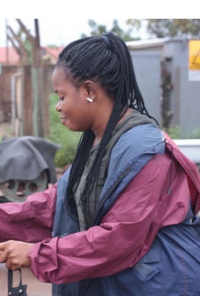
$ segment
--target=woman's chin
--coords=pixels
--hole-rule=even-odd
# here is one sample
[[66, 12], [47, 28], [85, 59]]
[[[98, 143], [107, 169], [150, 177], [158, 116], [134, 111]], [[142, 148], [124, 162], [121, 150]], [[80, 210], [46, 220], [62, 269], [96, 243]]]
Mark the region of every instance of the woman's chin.
[[67, 127], [67, 129], [69, 125], [69, 121], [67, 117], [63, 118], [65, 117], [61, 118], [60, 119], [61, 124]]
[[61, 119], [61, 124], [65, 126], [68, 130], [75, 131], [76, 131], [76, 128], [73, 127], [67, 119], [63, 119], [62, 121]]

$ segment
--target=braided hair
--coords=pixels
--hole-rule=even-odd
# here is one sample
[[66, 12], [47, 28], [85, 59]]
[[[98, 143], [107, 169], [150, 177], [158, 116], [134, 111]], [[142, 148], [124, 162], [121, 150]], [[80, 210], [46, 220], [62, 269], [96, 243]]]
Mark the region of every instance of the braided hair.
[[[88, 213], [89, 206], [88, 201], [88, 197], [99, 175], [101, 162], [107, 145], [110, 139], [111, 134], [117, 123], [127, 110], [129, 108], [135, 109], [151, 118], [147, 110], [136, 80], [131, 58], [129, 51], [125, 43], [119, 37], [109, 32], [102, 37], [98, 36], [94, 37], [88, 37], [74, 41], [64, 48], [59, 57], [56, 67], [62, 67], [65, 72], [67, 78], [69, 78], [76, 87], [88, 79], [99, 83], [109, 97], [114, 102], [112, 112], [100, 143], [99, 149], [90, 171], [87, 177], [81, 200], [85, 217]], [[73, 192], [80, 180], [89, 156], [89, 152], [94, 141], [95, 136], [92, 130], [87, 130], [82, 134], [73, 163], [71, 168], [67, 190], [67, 196], [66, 203], [72, 207], [74, 215], [76, 210]]]

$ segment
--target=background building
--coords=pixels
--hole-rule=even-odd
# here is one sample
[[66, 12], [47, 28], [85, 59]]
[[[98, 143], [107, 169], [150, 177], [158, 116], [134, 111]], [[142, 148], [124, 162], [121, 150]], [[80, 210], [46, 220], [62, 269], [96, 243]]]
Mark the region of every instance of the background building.
[[[181, 39], [159, 39], [161, 38], [152, 40], [127, 42], [127, 44], [130, 50], [138, 82], [149, 112], [158, 120], [161, 125], [167, 128], [171, 126], [180, 126], [181, 135], [186, 137], [192, 134], [195, 130], [200, 129], [200, 64], [198, 59], [198, 67], [197, 71], [199, 75], [195, 78], [190, 77], [189, 58], [189, 48], [191, 40]], [[196, 53], [196, 58], [200, 59], [200, 46]]]

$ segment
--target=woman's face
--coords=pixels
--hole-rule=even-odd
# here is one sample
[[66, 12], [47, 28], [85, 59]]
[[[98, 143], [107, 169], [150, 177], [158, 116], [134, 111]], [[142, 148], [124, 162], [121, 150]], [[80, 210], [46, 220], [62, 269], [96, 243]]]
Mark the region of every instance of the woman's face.
[[69, 130], [76, 131], [84, 131], [88, 129], [92, 128], [92, 124], [94, 119], [94, 112], [90, 111], [93, 109], [87, 104], [92, 104], [87, 101], [88, 94], [87, 90], [84, 85], [77, 88], [67, 79], [64, 70], [60, 67], [56, 67], [53, 73], [52, 79], [53, 87], [55, 92], [58, 96], [58, 102], [56, 106], [56, 110], [60, 113], [60, 119], [62, 124], [66, 126]]

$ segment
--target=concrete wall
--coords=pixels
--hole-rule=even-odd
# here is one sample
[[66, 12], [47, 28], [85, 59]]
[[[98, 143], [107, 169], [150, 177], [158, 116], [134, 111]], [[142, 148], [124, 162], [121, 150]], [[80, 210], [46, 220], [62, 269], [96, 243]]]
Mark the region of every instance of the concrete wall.
[[145, 102], [148, 111], [153, 117], [157, 119], [158, 122], [161, 122], [161, 87], [160, 89], [161, 81], [161, 70], [160, 55], [158, 52], [144, 51], [132, 51], [131, 54], [135, 71], [137, 81]]

